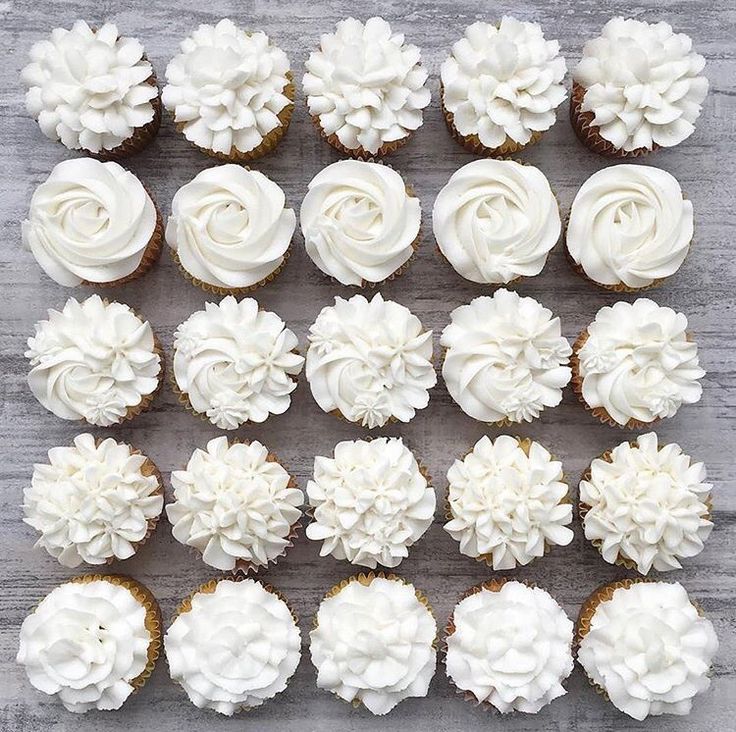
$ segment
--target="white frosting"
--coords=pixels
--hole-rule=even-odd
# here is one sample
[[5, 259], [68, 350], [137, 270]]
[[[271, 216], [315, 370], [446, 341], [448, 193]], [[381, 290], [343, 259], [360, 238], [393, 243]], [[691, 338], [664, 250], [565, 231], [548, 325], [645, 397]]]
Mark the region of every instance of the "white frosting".
[[292, 209], [286, 208], [283, 190], [261, 172], [230, 164], [204, 170], [177, 191], [172, 201], [171, 214], [166, 229], [166, 239], [186, 271], [204, 283], [223, 288], [247, 288], [261, 282], [281, 266], [296, 226], [296, 218]]
[[661, 714], [685, 715], [691, 711], [693, 698], [708, 689], [710, 681], [707, 675], [718, 647], [718, 641], [711, 622], [700, 615], [681, 584], [660, 582], [653, 583], [639, 582], [627, 588], [617, 588], [611, 599], [598, 604], [591, 620], [591, 627], [580, 643], [578, 659], [589, 677], [604, 689], [614, 706], [637, 720]]
[[148, 649], [152, 639], [145, 624], [146, 609], [127, 588], [105, 580], [96, 580], [86, 583], [68, 582], [52, 590], [25, 619], [21, 627], [17, 662], [24, 666], [31, 684], [37, 689], [49, 695], [56, 695], [68, 711], [82, 713], [93, 709], [118, 710], [134, 690], [132, 682], [144, 672], [148, 662]]
[[706, 482], [706, 471], [703, 463], [693, 463], [677, 444], [667, 444], [659, 447], [655, 432], [638, 437], [634, 446], [625, 441], [612, 450], [610, 459], [597, 459], [592, 462], [590, 479], [580, 482], [580, 501], [590, 508], [583, 520], [586, 538], [600, 544], [601, 553], [606, 562], [613, 563], [620, 558], [634, 562], [639, 572], [646, 575], [651, 569], [663, 571], [681, 568], [679, 559], [693, 557], [701, 552], [713, 526], [708, 505], [712, 485]]
[[587, 327], [588, 338], [578, 353], [583, 399], [592, 408], [602, 407], [619, 425], [624, 425], [631, 419], [646, 422], [673, 416], [682, 404], [698, 402], [703, 392], [699, 380], [706, 374], [699, 364], [696, 344], [687, 339], [687, 317], [646, 298], [640, 298], [631, 303], [621, 301], [599, 310], [592, 324]]
[[562, 467], [542, 445], [532, 441], [528, 456], [514, 436], [502, 435], [493, 441], [485, 435], [462, 460], [455, 460], [447, 474], [449, 484], [448, 501], [452, 519], [443, 527], [460, 545], [460, 552], [469, 557], [490, 559], [494, 570], [512, 569], [519, 565], [525, 565], [544, 554], [546, 545], [569, 545], [574, 533], [567, 527], [572, 521], [572, 505], [567, 501], [568, 487], [564, 482]]
[[365, 24], [351, 17], [337, 23], [335, 32], [321, 35], [319, 50], [311, 53], [307, 61], [303, 84], [310, 115], [318, 117], [322, 129], [328, 135], [335, 134], [343, 146], [352, 150], [362, 150], [376, 154], [385, 143], [392, 143], [408, 136], [422, 124], [422, 110], [430, 103], [430, 92], [425, 85], [428, 75], [420, 64], [420, 49], [413, 45], [404, 43], [404, 33], [393, 33], [389, 23], [379, 17], [370, 18]]
[[414, 244], [419, 233], [421, 213], [419, 199], [407, 194], [405, 183], [397, 172], [382, 164], [352, 160], [343, 160], [327, 166], [312, 179], [301, 207], [300, 220], [307, 253], [320, 270], [346, 285], [359, 285], [379, 282], [387, 278], [407, 262], [414, 252]]
[[287, 55], [262, 32], [249, 33], [239, 29], [230, 19], [222, 19], [215, 26], [203, 24], [181, 43], [181, 52], [170, 61], [166, 70], [167, 83], [162, 93], [163, 104], [174, 114], [175, 122], [180, 125], [186, 138], [199, 147], [227, 155], [234, 150], [244, 153], [252, 151], [262, 143], [265, 136], [283, 124], [278, 116], [291, 102], [284, 92], [289, 83], [288, 74], [290, 67]]
[[559, 55], [559, 42], [545, 40], [541, 27], [535, 23], [520, 21], [505, 15], [499, 26], [483, 22], [475, 22], [467, 28], [463, 38], [453, 45], [451, 55], [442, 63], [441, 74], [444, 107], [453, 114], [454, 126], [462, 136], [476, 135], [484, 146], [492, 149], [502, 146], [508, 138], [521, 145], [527, 144], [534, 133], [548, 130], [556, 121], [556, 108], [565, 99], [566, 91], [561, 83], [566, 73], [565, 59]]
[[310, 634], [312, 662], [317, 669], [317, 686], [330, 691], [347, 702], [361, 702], [374, 715], [388, 714], [402, 699], [426, 696], [436, 665], [436, 652], [434, 645], [437, 631], [435, 621], [430, 611], [416, 596], [414, 587], [399, 580], [376, 577], [366, 586], [354, 578], [336, 594], [324, 599], [318, 609], [315, 628]]
[[156, 521], [163, 508], [163, 497], [160, 482], [156, 475], [142, 473], [146, 456], [134, 453], [129, 445], [108, 438], [97, 444], [93, 435], [86, 433], [75, 437], [73, 446], [52, 448], [48, 453], [49, 464], [35, 464], [30, 486], [24, 489], [24, 521], [42, 534], [35, 546], [44, 548], [64, 566], [75, 567], [84, 562], [95, 565], [103, 564], [114, 559], [122, 560], [131, 557], [136, 552], [136, 544], [144, 540], [152, 523]]
[[561, 229], [559, 208], [545, 175], [537, 168], [508, 160], [484, 159], [468, 163], [455, 172], [435, 200], [433, 211], [433, 230], [439, 248], [457, 272], [466, 279], [483, 284], [507, 283], [520, 276], [533, 276], [539, 274], [544, 266], [549, 252], [559, 240]]
[[600, 170], [587, 179], [578, 192], [572, 204], [566, 236], [568, 250], [573, 260], [580, 265], [590, 279], [604, 285], [624, 284], [629, 287], [640, 288], [651, 285], [655, 280], [667, 277], [677, 271], [687, 255], [693, 235], [693, 203], [684, 199], [679, 183], [672, 175], [663, 170], [647, 166], [622, 164]]
[[692, 134], [708, 89], [708, 80], [702, 73], [706, 59], [692, 51], [692, 41], [686, 34], [675, 34], [669, 24], [662, 22], [651, 24], [638, 20], [616, 17], [606, 23], [600, 36], [584, 44], [582, 59], [573, 73], [574, 80], [586, 89], [581, 111], [594, 113], [592, 124], [599, 127], [599, 134], [619, 149], [630, 151], [641, 148], [652, 149], [654, 144], [664, 147], [677, 145]]
[[306, 532], [308, 538], [323, 542], [319, 555], [346, 559], [353, 564], [374, 568], [377, 564], [395, 568], [408, 554], [408, 548], [420, 538], [432, 523], [436, 502], [435, 492], [421, 472], [416, 459], [400, 438], [381, 437], [370, 441], [360, 440], [339, 442], [335, 447], [334, 458], [316, 457], [314, 464], [314, 479], [309, 481], [307, 489], [310, 504], [314, 510], [314, 521], [308, 525]]
[[28, 218], [22, 222], [22, 237], [24, 246], [31, 251], [46, 274], [59, 284], [70, 287], [76, 286], [85, 281], [92, 283], [107, 283], [127, 277], [138, 268], [156, 227], [157, 215], [155, 205], [137, 177], [114, 162], [103, 163], [88, 157], [64, 161], [56, 165], [45, 182], [36, 188], [32, 197]]
[[334, 305], [324, 307], [309, 331], [310, 344], [307, 354], [306, 373], [314, 399], [325, 412], [337, 411], [346, 419], [370, 428], [383, 426], [392, 419], [407, 423], [413, 418], [417, 409], [424, 409], [429, 403], [428, 390], [436, 384], [436, 376], [432, 363], [432, 332], [424, 330], [420, 320], [405, 307], [376, 293], [370, 301], [361, 295], [356, 295], [347, 300], [336, 296]]
[[197, 707], [211, 709], [229, 716], [241, 710], [256, 707], [285, 689], [299, 662], [301, 654], [299, 629], [285, 602], [258, 582], [250, 579], [240, 581], [220, 580], [213, 592], [196, 592], [191, 600], [191, 609], [178, 615], [165, 634], [164, 642], [171, 678], [181, 684], [190, 699]]
[[91, 424], [105, 426], [118, 423], [126, 417], [130, 408], [135, 407], [158, 388], [162, 369], [161, 357], [156, 353], [153, 334], [149, 322], [141, 320], [126, 304], [104, 301], [96, 294], [80, 302], [70, 297], [61, 311], [48, 310], [48, 319], [35, 324], [35, 336], [28, 338], [28, 349], [25, 353], [32, 367], [28, 376], [28, 383], [34, 395], [43, 406], [60, 418], [68, 420], [84, 420]]
[[37, 120], [42, 131], [49, 139], [61, 141], [69, 149], [82, 149], [95, 153], [115, 149], [154, 118], [153, 100], [159, 95], [155, 84], [146, 83], [153, 75], [152, 65], [144, 58], [144, 48], [138, 40], [119, 36], [117, 26], [108, 22], [94, 31], [86, 22], [78, 19], [70, 30], [55, 28], [48, 39], [35, 43], [30, 52], [31, 63], [22, 70], [21, 78], [27, 88], [26, 105], [28, 112]]
[[194, 313], [176, 329], [174, 343], [174, 376], [178, 388], [186, 394], [193, 409], [207, 416], [212, 423], [222, 429], [233, 430], [247, 422], [264, 422], [270, 414], [282, 414], [290, 407], [291, 395], [297, 385], [295, 377], [302, 369], [304, 358], [296, 353], [297, 337], [274, 312], [259, 310], [257, 301], [249, 297], [239, 301], [229, 295], [219, 303], [205, 303], [205, 309]]
[[530, 421], [539, 416], [543, 408], [557, 406], [562, 398], [562, 390], [570, 381], [571, 371], [568, 365], [571, 349], [566, 339], [562, 337], [559, 319], [535, 300], [504, 289], [498, 289], [493, 296], [476, 297], [469, 305], [460, 306], [451, 312], [451, 322], [443, 331], [440, 343], [446, 350], [442, 371], [449, 393], [465, 413], [477, 420], [492, 423], [507, 419], [513, 422]]
[[189, 459], [186, 470], [172, 471], [171, 480], [174, 491], [174, 501], [165, 507], [175, 540], [201, 551], [206, 564], [222, 570], [233, 570], [245, 564], [258, 568], [276, 560], [288, 548], [293, 525], [299, 520], [304, 496], [300, 490], [290, 486], [291, 477], [281, 465], [268, 457], [268, 449], [258, 441], [230, 444], [224, 435], [209, 441], [205, 450], [197, 448]]
[[536, 713], [553, 700], [567, 693], [562, 684], [573, 670], [572, 644], [573, 624], [558, 603], [543, 589], [530, 587], [517, 581], [507, 581], [496, 591], [483, 588], [460, 601], [453, 610], [452, 620], [455, 629], [447, 638], [446, 673], [458, 689], [471, 693], [478, 702], [487, 702], [503, 713], [515, 711]]

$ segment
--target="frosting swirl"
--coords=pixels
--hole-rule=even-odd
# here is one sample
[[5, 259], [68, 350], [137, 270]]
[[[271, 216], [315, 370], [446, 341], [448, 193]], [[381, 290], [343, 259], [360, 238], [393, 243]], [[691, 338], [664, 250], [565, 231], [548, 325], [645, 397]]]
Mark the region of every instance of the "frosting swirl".
[[259, 310], [257, 301], [249, 297], [239, 301], [229, 295], [219, 303], [205, 303], [205, 309], [194, 313], [176, 329], [174, 341], [174, 375], [177, 386], [188, 398], [195, 411], [206, 415], [211, 422], [222, 429], [233, 430], [247, 422], [264, 422], [270, 414], [282, 414], [290, 407], [291, 395], [297, 385], [295, 376], [302, 370], [304, 358], [296, 353], [297, 337], [274, 312]]
[[376, 293], [370, 301], [360, 294], [347, 300], [336, 296], [334, 305], [324, 307], [309, 331], [309, 346], [306, 362], [306, 373], [314, 399], [325, 412], [337, 411], [347, 420], [371, 428], [383, 426], [392, 419], [407, 423], [413, 418], [417, 409], [424, 409], [429, 401], [428, 390], [436, 384], [436, 376], [432, 363], [432, 332], [424, 330], [418, 318], [405, 307]]
[[156, 228], [157, 212], [154, 203], [137, 177], [114, 162], [103, 163], [93, 159], [72, 159], [57, 164], [45, 182], [36, 188], [32, 197], [28, 218], [22, 222], [23, 245], [30, 250], [46, 274], [59, 284], [69, 287], [77, 286], [83, 282], [108, 283], [125, 278], [139, 267]]
[[310, 632], [310, 648], [312, 661], [317, 670], [317, 686], [328, 690], [348, 702], [360, 702], [375, 715], [388, 714], [402, 699], [426, 696], [436, 665], [436, 651], [434, 645], [437, 631], [435, 620], [426, 605], [418, 599], [414, 587], [396, 578], [372, 577], [367, 585], [353, 577], [336, 593], [328, 595], [319, 606], [315, 629]]
[[503, 713], [515, 711], [536, 713], [553, 700], [567, 693], [562, 684], [573, 670], [572, 644], [573, 624], [560, 606], [545, 590], [514, 581], [507, 581], [498, 589], [477, 588], [454, 607], [451, 622], [455, 629], [447, 636], [447, 674], [458, 689], [471, 693], [479, 703], [487, 702]]
[[533, 276], [540, 273], [546, 262], [548, 254], [560, 237], [561, 225], [558, 205], [545, 176], [539, 169], [512, 161], [485, 159], [468, 163], [455, 172], [435, 200], [433, 211], [433, 230], [439, 248], [458, 274], [471, 281], [486, 284], [507, 283], [521, 276]]
[[311, 53], [305, 65], [307, 70], [302, 81], [310, 115], [318, 118], [322, 130], [328, 135], [335, 135], [344, 148], [378, 154], [385, 143], [393, 143], [407, 137], [422, 124], [422, 110], [430, 103], [430, 92], [425, 85], [429, 74], [420, 66], [420, 50], [415, 45], [404, 43], [404, 33], [393, 33], [388, 22], [379, 17], [370, 18], [365, 24], [351, 17], [337, 23], [335, 32], [321, 35], [319, 50]]
[[492, 423], [504, 421], [517, 422], [529, 421], [538, 417], [544, 408], [557, 406], [562, 398], [562, 389], [570, 382], [571, 372], [568, 365], [571, 349], [566, 339], [562, 337], [559, 319], [535, 300], [505, 289], [499, 289], [491, 296], [476, 297], [469, 305], [461, 306], [452, 311], [450, 324], [443, 331], [440, 342], [446, 350], [442, 371], [449, 393], [465, 413], [477, 420]]
[[224, 435], [209, 441], [205, 450], [195, 449], [185, 470], [173, 471], [171, 477], [175, 500], [165, 506], [175, 540], [201, 551], [204, 563], [222, 570], [260, 568], [282, 555], [290, 545], [290, 535], [301, 514], [300, 508], [304, 497], [284, 468], [270, 456], [267, 448], [258, 441], [230, 444]]
[[420, 538], [432, 523], [436, 502], [435, 493], [422, 473], [416, 459], [400, 438], [381, 438], [370, 440], [343, 441], [336, 445], [333, 459], [317, 456], [314, 463], [314, 479], [309, 481], [307, 489], [310, 504], [314, 510], [314, 521], [307, 526], [306, 534], [312, 540], [323, 541], [320, 556], [331, 555], [338, 559], [346, 559], [353, 564], [374, 568], [377, 564], [395, 568], [408, 554], [408, 548]]
[[166, 633], [164, 642], [171, 678], [182, 686], [195, 707], [211, 709], [229, 716], [241, 710], [256, 707], [285, 689], [299, 662], [301, 654], [299, 629], [286, 603], [260, 583], [250, 579], [240, 581], [220, 580], [212, 591], [198, 591], [191, 598], [191, 608], [178, 614]]
[[28, 112], [37, 120], [44, 135], [53, 140], [60, 141], [69, 149], [83, 149], [93, 153], [113, 150], [154, 119], [155, 111], [152, 102], [159, 95], [155, 83], [149, 83], [153, 78], [153, 66], [145, 59], [143, 47], [138, 40], [119, 36], [117, 26], [108, 22], [95, 31], [84, 21], [78, 19], [70, 30], [59, 28], [53, 30], [49, 38], [34, 44], [30, 52], [30, 63], [21, 71], [21, 78], [27, 88], [26, 105]]
[[686, 316], [647, 298], [640, 298], [631, 303], [621, 301], [601, 309], [587, 329], [587, 339], [578, 352], [578, 369], [582, 382], [582, 397], [590, 408], [602, 407], [619, 425], [626, 425], [631, 419], [647, 423], [674, 415], [682, 405], [698, 402], [703, 392], [699, 380], [706, 374], [699, 364], [696, 344], [688, 339]]
[[172, 202], [172, 212], [166, 228], [166, 239], [186, 271], [205, 284], [223, 288], [248, 288], [262, 281], [281, 267], [296, 226], [296, 218], [293, 210], [285, 207], [285, 197], [281, 188], [262, 173], [231, 164], [204, 170], [177, 191]]
[[130, 409], [152, 395], [158, 387], [162, 370], [162, 359], [157, 352], [150, 324], [140, 319], [126, 304], [104, 301], [96, 294], [81, 302], [70, 297], [61, 311], [48, 310], [48, 319], [35, 324], [35, 336], [29, 338], [25, 356], [30, 360], [29, 385], [34, 395], [43, 406], [60, 418], [68, 420], [84, 420], [91, 424], [105, 426], [117, 423], [128, 417]]

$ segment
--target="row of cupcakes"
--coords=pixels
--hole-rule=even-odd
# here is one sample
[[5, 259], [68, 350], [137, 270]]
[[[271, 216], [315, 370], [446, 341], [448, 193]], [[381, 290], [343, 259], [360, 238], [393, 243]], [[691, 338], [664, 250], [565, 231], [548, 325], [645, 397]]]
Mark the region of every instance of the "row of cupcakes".
[[[181, 686], [194, 705], [228, 715], [253, 709], [285, 690], [301, 659], [301, 637], [297, 617], [285, 598], [272, 587], [244, 577], [215, 579], [201, 586], [180, 604], [164, 634], [160, 609], [149, 590], [132, 578], [112, 575], [88, 575], [72, 579], [51, 591], [22, 623], [17, 661], [24, 666], [32, 686], [57, 698], [71, 712], [119, 709], [151, 674], [163, 644], [171, 678]], [[446, 674], [453, 687], [469, 701], [503, 712], [536, 713], [567, 692], [563, 684], [573, 670], [575, 656], [592, 685], [618, 709], [637, 720], [664, 714], [688, 715], [696, 696], [708, 690], [718, 640], [712, 624], [679, 583], [625, 580], [600, 587], [583, 603], [576, 626], [548, 591], [521, 582], [501, 579], [471, 587], [453, 609], [442, 637]], [[348, 578], [329, 590], [319, 605], [308, 639], [318, 687], [377, 715], [385, 715], [406, 698], [426, 697], [436, 669], [439, 643], [436, 621], [427, 597], [400, 576], [369, 573]]]
[[[273, 150], [288, 128], [294, 107], [295, 87], [288, 57], [265, 33], [245, 31], [225, 18], [215, 25], [202, 25], [181, 43], [180, 52], [168, 63], [163, 94], [159, 94], [155, 74], [140, 42], [120, 35], [116, 26], [108, 22], [96, 30], [80, 20], [69, 30], [58, 28], [31, 48], [31, 63], [22, 71], [28, 109], [47, 137], [103, 159], [116, 159], [140, 150], [155, 136], [160, 124], [162, 103], [172, 113], [178, 130], [198, 149], [220, 159], [243, 163]], [[692, 134], [708, 89], [704, 58], [692, 50], [692, 39], [667, 25], [617, 17], [605, 24], [599, 36], [584, 45], [582, 59], [574, 71], [570, 110], [576, 135], [594, 152], [619, 157], [640, 156], [658, 148], [676, 146]], [[556, 110], [568, 95], [563, 82], [568, 69], [558, 41], [546, 40], [539, 25], [505, 16], [499, 23], [477, 22], [469, 26], [440, 68], [440, 102], [453, 138], [472, 151], [486, 155], [507, 155], [535, 142], [556, 122]], [[319, 48], [307, 58], [303, 87], [309, 114], [323, 137], [336, 148], [354, 157], [374, 157], [389, 153], [404, 145], [421, 125], [431, 97], [419, 50], [378, 16], [364, 22], [351, 18], [338, 22], [334, 31], [321, 35]]]

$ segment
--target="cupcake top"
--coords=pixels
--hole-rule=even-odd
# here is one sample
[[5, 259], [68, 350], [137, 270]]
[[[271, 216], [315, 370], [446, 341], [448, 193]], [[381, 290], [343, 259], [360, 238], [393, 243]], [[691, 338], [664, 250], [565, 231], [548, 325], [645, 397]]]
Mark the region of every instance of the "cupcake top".
[[599, 134], [619, 149], [631, 151], [641, 148], [652, 150], [654, 146], [669, 147], [679, 144], [694, 132], [694, 123], [701, 113], [701, 106], [708, 90], [708, 80], [702, 73], [706, 59], [692, 51], [692, 41], [686, 34], [674, 34], [671, 25], [664, 22], [653, 24], [638, 20], [615, 17], [607, 22], [599, 37], [585, 43], [582, 59], [573, 73], [574, 81], [586, 88], [581, 111], [594, 113], [592, 124], [599, 127]]
[[622, 284], [630, 288], [643, 288], [675, 273], [686, 257], [693, 235], [693, 208], [690, 201], [685, 200], [678, 181], [666, 171], [649, 166], [622, 164], [602, 169], [588, 178], [577, 193], [572, 205], [566, 236], [567, 248], [574, 262], [580, 265], [588, 278], [599, 284], [608, 286]]
[[157, 521], [163, 507], [162, 487], [153, 465], [147, 457], [136, 452], [128, 445], [110, 438], [97, 442], [91, 433], [76, 436], [73, 445], [53, 448], [48, 452], [49, 464], [35, 464], [30, 486], [24, 489], [24, 521], [41, 534], [35, 546], [44, 548], [65, 567], [75, 567], [84, 562], [95, 565], [131, 557]]
[[567, 693], [562, 684], [573, 670], [572, 644], [573, 624], [560, 606], [545, 590], [514, 581], [506, 581], [498, 589], [482, 586], [475, 588], [455, 606], [447, 639], [446, 673], [459, 690], [471, 693], [479, 703], [488, 703], [503, 713], [515, 711], [536, 713], [553, 700]]
[[35, 43], [30, 50], [30, 63], [21, 71], [21, 78], [27, 88], [26, 105], [28, 112], [37, 120], [42, 131], [49, 139], [62, 142], [67, 148], [99, 153], [115, 149], [134, 134], [135, 130], [154, 120], [155, 111], [152, 102], [158, 95], [152, 67], [145, 57], [143, 47], [138, 40], [119, 36], [117, 26], [108, 22], [95, 31], [85, 21], [77, 20], [70, 30], [59, 28], [53, 30], [48, 39]]
[[25, 356], [30, 360], [29, 385], [34, 395], [43, 406], [60, 418], [68, 420], [83, 420], [98, 427], [119, 423], [130, 415], [130, 410], [152, 395], [159, 386], [162, 364], [149, 323], [139, 318], [131, 308], [121, 303], [104, 301], [96, 294], [80, 302], [70, 297], [61, 311], [48, 310], [48, 319], [35, 324], [35, 336], [29, 338]]
[[567, 501], [568, 487], [564, 481], [562, 466], [541, 444], [533, 441], [522, 442], [514, 437], [502, 435], [493, 440], [484, 435], [462, 460], [456, 460], [447, 473], [450, 520], [443, 528], [460, 544], [460, 553], [475, 558], [483, 558], [497, 570], [513, 569], [518, 565], [525, 565], [544, 554], [546, 545], [569, 545], [574, 533], [567, 527], [572, 521], [572, 505]]
[[287, 55], [262, 32], [244, 32], [227, 18], [214, 25], [203, 24], [180, 44], [181, 52], [170, 61], [166, 70], [167, 83], [162, 92], [162, 100], [166, 108], [174, 114], [174, 120], [187, 139], [200, 148], [227, 155], [234, 149], [244, 154], [258, 147], [269, 133], [284, 124], [278, 115], [292, 102], [287, 95], [290, 67]]
[[436, 376], [432, 362], [432, 331], [426, 331], [417, 317], [405, 307], [376, 293], [370, 301], [361, 295], [356, 295], [347, 300], [336, 296], [334, 305], [324, 307], [309, 331], [309, 346], [306, 363], [306, 373], [314, 399], [325, 412], [337, 412], [346, 419], [369, 428], [381, 427], [390, 421], [408, 422], [414, 417], [416, 410], [425, 408], [429, 401], [428, 390], [436, 384]]
[[593, 460], [589, 477], [580, 482], [580, 500], [585, 510], [583, 521], [586, 538], [599, 545], [603, 558], [611, 564], [621, 559], [634, 563], [639, 572], [646, 575], [652, 569], [663, 571], [681, 568], [679, 558], [688, 558], [699, 554], [712, 529], [709, 504], [712, 485], [706, 482], [706, 471], [703, 463], [696, 463], [676, 444], [658, 445], [657, 434], [651, 433], [638, 437], [634, 443], [625, 442], [619, 445], [607, 456]]
[[230, 444], [224, 435], [209, 441], [205, 450], [197, 448], [191, 456], [185, 470], [173, 471], [171, 475], [174, 501], [167, 504], [166, 511], [175, 540], [199, 550], [205, 563], [220, 570], [257, 569], [275, 561], [291, 544], [291, 535], [300, 516], [304, 495], [294, 484], [294, 480], [259, 441]]
[[430, 103], [430, 91], [425, 85], [429, 73], [420, 66], [420, 50], [415, 45], [404, 43], [404, 33], [393, 33], [389, 23], [379, 17], [370, 18], [365, 24], [351, 17], [337, 23], [335, 32], [321, 35], [319, 50], [312, 52], [305, 64], [307, 70], [302, 81], [310, 114], [318, 119], [324, 134], [336, 136], [343, 147], [351, 150], [378, 154], [384, 144], [401, 141], [422, 125], [422, 110]]
[[22, 222], [23, 245], [30, 250], [45, 273], [60, 285], [72, 287], [83, 283], [108, 283], [125, 278], [138, 268], [157, 225], [157, 210], [151, 198], [137, 177], [114, 162], [103, 163], [93, 159], [81, 158], [64, 161], [56, 165], [47, 179], [34, 190], [27, 219]]
[[229, 716], [241, 710], [256, 707], [285, 689], [288, 681], [297, 668], [301, 655], [299, 628], [286, 603], [275, 593], [253, 579], [217, 581], [214, 588], [197, 591], [191, 598], [188, 609], [179, 612], [163, 638], [171, 677], [183, 687], [192, 703], [199, 708], [211, 709]]
[[433, 211], [433, 230], [439, 248], [458, 274], [471, 281], [486, 284], [507, 283], [521, 276], [534, 276], [541, 272], [549, 252], [560, 238], [561, 224], [558, 204], [544, 174], [537, 168], [508, 160], [483, 159], [468, 163], [455, 172], [435, 200]]
[[650, 582], [636, 582], [615, 590], [610, 598], [597, 605], [590, 621], [590, 629], [581, 640], [577, 658], [591, 680], [602, 688], [616, 708], [637, 720], [663, 714], [685, 715], [691, 711], [693, 698], [711, 685], [708, 673], [718, 646], [718, 641], [711, 622], [701, 615], [680, 583]]
[[275, 313], [259, 309], [257, 301], [249, 297], [239, 301], [228, 295], [219, 303], [205, 303], [205, 309], [194, 313], [176, 329], [174, 341], [174, 378], [179, 389], [186, 395], [193, 410], [204, 415], [215, 425], [222, 429], [233, 430], [247, 422], [264, 422], [270, 414], [282, 414], [290, 407], [291, 395], [297, 385], [296, 377], [302, 368], [305, 359], [296, 352], [298, 341], [296, 336]]
[[361, 577], [349, 579], [324, 599], [318, 609], [315, 628], [310, 632], [310, 648], [312, 661], [317, 670], [317, 686], [328, 690], [349, 703], [361, 703], [375, 715], [386, 714], [405, 698], [426, 696], [436, 665], [436, 623], [426, 604], [418, 598], [414, 587], [397, 578], [368, 575], [364, 582]]
[[578, 351], [579, 375], [582, 379], [582, 397], [591, 408], [602, 407], [615, 422], [625, 426], [631, 419], [646, 423], [675, 415], [681, 405], [698, 402], [703, 392], [699, 380], [706, 374], [699, 364], [697, 345], [688, 338], [686, 316], [647, 298], [640, 298], [631, 303], [621, 301], [612, 306], [600, 309], [586, 331], [587, 339]]
[[374, 568], [377, 564], [395, 568], [408, 554], [408, 548], [420, 538], [431, 524], [436, 504], [435, 493], [413, 455], [400, 438], [381, 437], [368, 441], [364, 440], [344, 441], [336, 445], [333, 458], [315, 457], [314, 477], [307, 485], [309, 501], [314, 510], [314, 521], [308, 525], [306, 533], [309, 538], [323, 542], [320, 556], [331, 555], [338, 559], [346, 559], [353, 564]]
[[148, 650], [153, 638], [146, 624], [146, 608], [127, 587], [104, 578], [87, 582], [68, 582], [52, 590], [25, 619], [21, 627], [17, 662], [23, 666], [32, 685], [44, 693], [57, 696], [68, 711], [79, 713], [95, 710], [118, 710], [135, 689], [134, 683], [144, 672], [148, 664]]
[[442, 370], [449, 393], [467, 415], [484, 422], [527, 422], [539, 416], [543, 408], [557, 406], [562, 398], [562, 390], [570, 381], [571, 371], [568, 365], [571, 348], [561, 333], [560, 320], [532, 297], [521, 297], [513, 291], [499, 289], [491, 296], [477, 297], [468, 304], [452, 310], [450, 323], [443, 331], [440, 342], [446, 350]]
[[467, 28], [463, 38], [453, 45], [451, 55], [442, 63], [441, 76], [444, 108], [453, 115], [454, 126], [461, 135], [478, 137], [482, 145], [492, 149], [502, 146], [508, 138], [521, 145], [527, 144], [535, 133], [549, 129], [556, 120], [555, 108], [565, 99], [566, 91], [561, 82], [566, 74], [565, 60], [559, 53], [559, 42], [545, 40], [541, 27], [535, 23], [521, 21], [505, 15], [498, 26], [478, 21]]
[[346, 285], [360, 285], [382, 281], [401, 268], [410, 258], [418, 241], [421, 213], [419, 199], [407, 193], [405, 184], [400, 175], [390, 167], [381, 164], [352, 160], [345, 160], [331, 164], [318, 173], [310, 182], [300, 210], [300, 221], [307, 253], [321, 271]]
[[259, 283], [281, 267], [296, 226], [294, 210], [286, 208], [283, 190], [261, 172], [247, 169], [240, 165], [229, 164], [206, 169], [179, 189], [174, 196], [166, 231], [166, 241], [175, 252], [183, 268], [193, 277], [205, 284], [220, 288], [238, 289], [251, 287]]

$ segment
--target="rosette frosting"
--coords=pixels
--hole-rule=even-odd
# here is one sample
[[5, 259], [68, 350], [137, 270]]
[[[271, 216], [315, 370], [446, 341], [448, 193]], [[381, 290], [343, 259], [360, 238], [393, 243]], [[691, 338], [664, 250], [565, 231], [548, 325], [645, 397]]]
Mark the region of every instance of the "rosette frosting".
[[452, 311], [450, 324], [443, 331], [440, 343], [446, 350], [442, 371], [449, 393], [465, 413], [477, 420], [492, 423], [507, 420], [513, 422], [530, 421], [539, 416], [543, 408], [557, 406], [562, 398], [562, 390], [570, 381], [571, 371], [568, 365], [571, 348], [561, 333], [560, 320], [535, 300], [505, 289], [499, 289], [491, 296], [476, 297], [469, 305], [461, 306]]
[[324, 307], [309, 331], [309, 346], [306, 363], [306, 373], [314, 399], [325, 412], [337, 411], [346, 419], [370, 428], [383, 426], [392, 419], [407, 423], [413, 418], [417, 409], [424, 409], [429, 401], [428, 390], [436, 384], [436, 376], [432, 363], [432, 332], [424, 330], [420, 320], [405, 307], [393, 301], [385, 300], [378, 292], [370, 301], [361, 295], [356, 295], [347, 300], [336, 296], [334, 305]]
[[439, 248], [457, 272], [466, 279], [483, 284], [507, 283], [521, 276], [533, 276], [540, 273], [546, 262], [548, 254], [560, 238], [561, 224], [558, 204], [544, 174], [537, 168], [512, 161], [485, 159], [468, 163], [455, 172], [435, 200], [433, 211], [433, 231]]
[[256, 707], [285, 689], [299, 662], [301, 654], [299, 629], [286, 603], [255, 580], [245, 579], [241, 581], [220, 580], [212, 591], [198, 591], [191, 598], [191, 608], [178, 614], [166, 633], [164, 643], [171, 677], [183, 687], [192, 703], [201, 708], [211, 709], [229, 716], [241, 710]]
[[321, 602], [316, 619], [316, 627], [310, 634], [312, 661], [317, 670], [317, 686], [330, 691], [347, 702], [360, 702], [375, 715], [386, 714], [407, 697], [425, 697], [436, 667], [436, 623], [428, 607], [417, 597], [414, 587], [396, 578], [371, 577], [365, 585], [360, 578], [352, 578], [338, 591], [330, 594]]
[[419, 200], [407, 193], [404, 181], [396, 171], [382, 164], [352, 160], [344, 160], [331, 164], [318, 173], [311, 181], [301, 207], [300, 220], [307, 253], [320, 270], [345, 285], [358, 285], [379, 282], [387, 278], [404, 265], [412, 255], [419, 234], [421, 213]]

